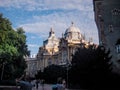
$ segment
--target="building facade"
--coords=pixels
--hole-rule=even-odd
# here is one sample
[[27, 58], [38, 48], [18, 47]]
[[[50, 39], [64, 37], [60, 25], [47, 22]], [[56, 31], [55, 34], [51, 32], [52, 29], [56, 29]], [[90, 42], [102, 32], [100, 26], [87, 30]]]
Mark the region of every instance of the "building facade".
[[120, 73], [120, 1], [118, 0], [93, 0], [94, 7], [94, 11], [95, 21], [98, 28], [99, 38], [99, 44], [104, 46], [108, 49], [110, 49], [112, 57], [111, 61], [113, 62], [113, 71], [118, 72]]
[[39, 67], [40, 65], [39, 69], [41, 70], [45, 69], [43, 68], [49, 66], [47, 65], [57, 64], [58, 62], [58, 58], [59, 44], [59, 39], [56, 37], [54, 32], [52, 28], [51, 27], [48, 38], [47, 40], [43, 41], [43, 46], [40, 47], [38, 52], [37, 57], [36, 57], [39, 63]]
[[57, 38], [53, 29], [54, 28], [51, 28], [47, 39], [44, 41], [43, 42], [43, 46], [40, 46], [37, 54], [36, 57], [32, 58], [26, 57], [26, 62], [28, 66], [26, 70], [26, 75], [28, 75], [32, 77], [35, 77], [35, 75], [39, 70], [43, 71], [45, 67], [46, 67], [53, 64], [58, 65], [65, 66], [69, 64], [71, 64], [72, 59], [72, 55], [74, 54], [78, 47], [84, 47], [82, 46], [88, 47], [88, 46], [93, 44], [93, 43], [90, 39], [89, 41], [85, 40], [85, 36], [81, 34], [80, 29], [74, 25], [73, 21], [72, 24], [66, 29], [64, 34], [62, 34], [61, 38]]
[[62, 34], [61, 38], [57, 38], [53, 29], [51, 27], [49, 34], [48, 39], [44, 41], [43, 42], [43, 46], [40, 47], [36, 58], [39, 64], [39, 70], [43, 70], [46, 67], [53, 64], [58, 65], [65, 65], [69, 63], [70, 65], [72, 58], [72, 54], [74, 54], [78, 47], [82, 46], [83, 45], [88, 46], [86, 45], [93, 44], [92, 42], [87, 41], [84, 39], [84, 35], [82, 35], [79, 28], [75, 26], [73, 22], [72, 22], [71, 26], [66, 29], [64, 34]]
[[30, 57], [26, 57], [26, 65], [27, 63], [26, 75], [31, 77], [35, 77], [35, 73], [36, 75], [39, 67], [39, 64], [36, 58], [31, 57], [30, 59]]

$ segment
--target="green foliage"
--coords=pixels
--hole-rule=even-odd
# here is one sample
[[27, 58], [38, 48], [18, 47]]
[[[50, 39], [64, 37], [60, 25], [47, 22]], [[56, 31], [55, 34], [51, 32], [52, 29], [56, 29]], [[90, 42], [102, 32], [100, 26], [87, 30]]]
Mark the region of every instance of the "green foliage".
[[26, 36], [24, 30], [22, 28], [18, 28], [17, 31], [17, 33], [19, 37], [17, 38], [18, 42], [16, 43], [16, 47], [17, 47], [19, 52], [22, 52], [20, 54], [25, 56], [29, 56], [30, 54], [30, 50], [29, 52], [26, 44]]
[[11, 60], [12, 57], [17, 56], [18, 52], [16, 48], [14, 46], [7, 44], [3, 45], [0, 45], [0, 55], [2, 63], [3, 61], [4, 60], [9, 60], [7, 61]]
[[26, 36], [24, 30], [22, 28], [18, 28], [16, 32], [14, 29], [13, 29], [10, 21], [2, 16], [2, 14], [0, 14], [0, 77], [2, 74], [3, 73], [2, 79], [13, 79], [18, 76], [24, 73], [25, 68], [27, 67], [25, 61], [24, 57], [30, 54], [30, 52], [28, 50], [26, 43]]
[[101, 87], [103, 84], [104, 86], [107, 81], [110, 75], [112, 69], [111, 67], [112, 63], [110, 62], [111, 56], [108, 54], [110, 54], [110, 50], [107, 51], [104, 47], [100, 46], [97, 48], [94, 47], [96, 46], [91, 46], [88, 48], [79, 48], [73, 56], [72, 61], [72, 66], [69, 72], [69, 82], [71, 82], [73, 84], [78, 84], [82, 87], [83, 86], [84, 88], [91, 87], [96, 87], [100, 85], [100, 82], [102, 82]]
[[43, 79], [45, 77], [43, 75], [45, 74], [40, 70], [39, 70], [35, 76], [36, 79]]
[[65, 67], [60, 66], [56, 65], [51, 65], [47, 67], [44, 69], [44, 72], [40, 72], [42, 71], [38, 72], [37, 76], [36, 74], [37, 78], [38, 78], [42, 79], [40, 78], [45, 79], [46, 83], [57, 83], [57, 79], [60, 77], [65, 78], [66, 72], [66, 71]]
[[1, 13], [0, 15], [0, 31], [3, 30], [5, 31], [12, 30], [12, 26], [10, 25], [12, 25], [10, 21], [6, 18], [5, 19]]

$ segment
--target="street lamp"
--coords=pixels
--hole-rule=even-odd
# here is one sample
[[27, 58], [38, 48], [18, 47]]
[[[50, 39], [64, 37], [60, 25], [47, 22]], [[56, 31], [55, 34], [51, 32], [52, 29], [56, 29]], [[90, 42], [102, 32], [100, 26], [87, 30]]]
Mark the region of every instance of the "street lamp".
[[6, 63], [7, 62], [3, 62], [3, 65], [1, 75], [1, 79], [2, 81], [4, 71], [4, 67]]
[[67, 82], [66, 86], [68, 89], [68, 63], [67, 66]]

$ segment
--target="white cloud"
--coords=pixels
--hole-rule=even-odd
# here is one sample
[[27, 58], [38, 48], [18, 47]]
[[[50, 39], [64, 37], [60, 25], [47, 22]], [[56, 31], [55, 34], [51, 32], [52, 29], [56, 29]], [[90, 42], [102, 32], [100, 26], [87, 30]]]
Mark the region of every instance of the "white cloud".
[[[55, 12], [51, 14], [43, 15], [36, 15], [31, 18], [24, 21], [25, 23], [17, 27], [23, 27], [26, 32], [33, 33], [41, 35], [39, 36], [45, 39], [48, 37], [48, 33], [49, 33], [51, 27], [53, 27], [56, 34], [56, 36], [61, 37], [62, 33], [64, 33], [66, 29], [70, 26], [72, 21], [80, 28], [81, 32], [82, 33], [86, 33], [86, 36], [91, 37], [93, 35], [94, 35], [93, 38], [94, 36], [96, 40], [94, 41], [97, 41], [97, 37], [96, 39], [97, 33], [94, 21], [93, 9], [92, 4], [92, 0], [51, 0], [53, 1], [49, 0], [0, 0], [0, 7], [6, 7], [19, 8], [32, 11], [35, 10], [48, 10], [61, 9], [64, 11], [62, 12]], [[95, 35], [93, 34], [89, 32], [94, 32], [95, 34]], [[92, 28], [91, 31], [88, 29]], [[27, 20], [27, 24], [26, 22]]]
[[93, 10], [89, 7], [91, 7], [91, 4], [87, 4], [87, 5], [85, 4], [89, 2], [90, 3], [93, 1], [91, 0], [0, 0], [0, 6], [2, 7], [6, 7], [19, 8], [23, 9], [24, 7], [24, 10], [27, 10], [31, 11], [36, 10], [44, 10], [59, 9], [64, 9], [69, 10], [74, 9], [87, 11], [89, 10]]
[[67, 12], [67, 14], [62, 12], [58, 13], [49, 14], [44, 16], [34, 16], [32, 20], [32, 21], [29, 22], [29, 23], [21, 25], [20, 27], [23, 27], [26, 32], [34, 33], [39, 34], [41, 38], [45, 39], [47, 38], [51, 27], [53, 27], [54, 30], [57, 37], [61, 37], [63, 32], [64, 34], [65, 32], [65, 30], [71, 25], [71, 21], [73, 21], [77, 27], [79, 27], [80, 30], [83, 35], [85, 33], [87, 37], [87, 38], [91, 37], [95, 38], [93, 40], [98, 43], [97, 40], [98, 42], [98, 38], [96, 38], [98, 34], [97, 35], [97, 31], [94, 20], [93, 19], [92, 12], [87, 12], [89, 13], [85, 12], [81, 13], [75, 12]]
[[37, 47], [38, 49], [39, 45], [33, 44], [28, 44], [29, 49], [30, 48], [34, 48]]
[[37, 2], [34, 0], [0, 0], [0, 6], [2, 7], [6, 7], [19, 8], [23, 9], [23, 8], [27, 10], [32, 10], [30, 9], [34, 10], [37, 6]]
[[[47, 26], [47, 23], [45, 24], [44, 23], [31, 23], [31, 24], [26, 24], [21, 26], [22, 26], [26, 32], [29, 32], [29, 33], [35, 33], [35, 34], [39, 34], [41, 38], [46, 39], [48, 37], [51, 26]], [[60, 37], [60, 35], [62, 35], [61, 33], [62, 33], [62, 31], [65, 31], [63, 30], [63, 25], [60, 24], [59, 22], [58, 24], [56, 25], [56, 27], [52, 27], [57, 35], [58, 36]], [[61, 27], [59, 28], [59, 27]], [[59, 29], [58, 28], [59, 28]], [[60, 29], [61, 28], [61, 29]], [[64, 33], [64, 32], [63, 33]]]
[[[35, 41], [37, 36], [39, 36], [39, 39], [43, 38], [42, 39], [41, 41], [46, 39], [47, 39], [51, 27], [53, 28], [57, 37], [61, 37], [63, 32], [64, 34], [65, 32], [65, 30], [70, 26], [72, 21], [74, 22], [76, 26], [80, 28], [81, 33], [86, 35], [87, 39], [90, 37], [93, 37], [93, 41], [96, 43], [98, 43], [98, 35], [96, 25], [95, 26], [93, 11], [92, 0], [0, 0], [0, 7], [7, 7], [8, 9], [11, 8], [16, 8], [20, 10], [23, 9], [30, 13], [30, 12], [35, 14], [34, 16], [29, 14], [30, 18], [24, 17], [25, 19], [21, 21], [25, 23], [20, 24], [21, 20], [18, 24], [18, 21], [17, 23], [19, 26], [16, 27], [23, 27], [24, 30], [28, 33], [33, 33], [38, 35], [36, 36], [29, 36], [30, 41], [28, 41], [28, 46], [30, 50], [31, 48], [32, 52], [37, 52], [40, 45], [37, 44], [40, 44], [40, 41], [39, 41], [33, 42], [31, 41], [33, 40]], [[50, 10], [53, 11], [55, 12], [50, 12], [51, 13], [49, 14], [42, 14], [41, 11], [43, 11], [45, 12]], [[41, 14], [36, 14], [35, 12], [39, 13]], [[57, 11], [58, 10], [60, 10], [60, 12]], [[56, 13], [55, 11], [54, 10], [56, 10]], [[33, 43], [35, 44], [30, 44]], [[26, 12], [25, 13], [26, 15]]]

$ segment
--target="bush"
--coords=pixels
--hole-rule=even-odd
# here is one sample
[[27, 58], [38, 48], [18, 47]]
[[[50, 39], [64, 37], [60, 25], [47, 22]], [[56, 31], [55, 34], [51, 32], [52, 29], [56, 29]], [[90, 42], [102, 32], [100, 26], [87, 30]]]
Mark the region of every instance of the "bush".
[[10, 86], [15, 86], [16, 84], [15, 80], [1, 80], [0, 83], [0, 85], [7, 86], [5, 85]]

